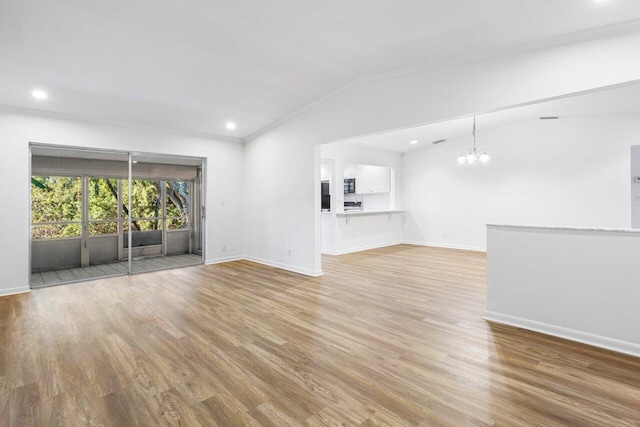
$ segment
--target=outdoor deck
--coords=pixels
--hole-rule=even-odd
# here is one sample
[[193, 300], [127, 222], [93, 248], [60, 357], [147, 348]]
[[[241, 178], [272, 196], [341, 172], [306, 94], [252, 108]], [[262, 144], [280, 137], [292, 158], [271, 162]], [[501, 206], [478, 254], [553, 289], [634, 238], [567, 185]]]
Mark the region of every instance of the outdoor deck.
[[[128, 261], [121, 261], [112, 263], [100, 264], [87, 267], [80, 267], [54, 270], [32, 273], [31, 278], [31, 287], [39, 287], [60, 284], [64, 283], [118, 275], [127, 274], [128, 268]], [[132, 267], [133, 273], [138, 273], [173, 268], [190, 265], [201, 264], [203, 259], [200, 255], [192, 254], [184, 254], [170, 256], [135, 259], [132, 262]]]

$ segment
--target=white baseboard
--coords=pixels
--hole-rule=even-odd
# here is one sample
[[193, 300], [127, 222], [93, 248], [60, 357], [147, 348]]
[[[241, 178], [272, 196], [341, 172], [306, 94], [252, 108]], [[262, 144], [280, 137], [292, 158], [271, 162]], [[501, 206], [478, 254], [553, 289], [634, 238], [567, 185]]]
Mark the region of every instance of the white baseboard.
[[[204, 265], [210, 265], [241, 260], [245, 260], [282, 269], [309, 276], [314, 277], [323, 275], [322, 270], [311, 270], [283, 263], [263, 259], [244, 255], [246, 256], [233, 256], [206, 260]], [[404, 241], [400, 240], [398, 241], [362, 246], [339, 251], [327, 250], [322, 251], [323, 254], [332, 255], [336, 256], [374, 249], [404, 244], [423, 246], [429, 246], [465, 250], [486, 252], [483, 248], [461, 246], [457, 245], [444, 245], [435, 243], [412, 241]]]
[[286, 264], [267, 260], [262, 259], [250, 256], [246, 256], [242, 259], [253, 262], [269, 266], [278, 268], [297, 273], [313, 277], [322, 276], [323, 274], [322, 270], [312, 270]]
[[32, 290], [28, 287], [14, 287], [12, 288], [0, 289], [0, 297], [24, 293], [28, 293]]
[[640, 357], [640, 344], [631, 342], [623, 341], [593, 334], [544, 323], [532, 320], [499, 313], [487, 311], [483, 318], [487, 321], [512, 326], [578, 342], [613, 351], [630, 355]]
[[455, 249], [473, 251], [482, 252], [486, 252], [486, 248], [474, 246], [460, 245], [440, 243], [433, 242], [415, 241], [406, 240], [401, 243], [419, 246], [424, 246], [444, 248], [451, 249]]
[[275, 262], [254, 257], [250, 256], [242, 255], [244, 256], [233, 256], [208, 260], [205, 263], [205, 265], [210, 265], [223, 263], [244, 260], [256, 263], [278, 268], [289, 271], [309, 276], [315, 277], [323, 275], [322, 270], [315, 271], [294, 266], [282, 263]]
[[403, 244], [443, 248], [452, 249], [482, 252], [486, 252], [486, 248], [471, 246], [456, 245], [439, 243], [418, 241], [401, 240], [387, 243], [377, 244], [357, 247], [340, 251], [332, 250], [322, 250], [322, 254], [331, 255], [335, 256], [358, 252], [362, 251]]
[[352, 248], [344, 250], [339, 251], [331, 250], [323, 250], [322, 253], [329, 255], [342, 255], [352, 253], [385, 247], [398, 245], [404, 243], [403, 241], [395, 241], [393, 242], [374, 244]]
[[336, 251], [332, 250], [324, 250], [324, 249], [320, 252], [324, 255], [330, 255], [335, 256], [340, 254]]
[[243, 260], [246, 258], [243, 256], [231, 256], [227, 257], [224, 257], [206, 260], [204, 264], [207, 265], [211, 265], [221, 263]]

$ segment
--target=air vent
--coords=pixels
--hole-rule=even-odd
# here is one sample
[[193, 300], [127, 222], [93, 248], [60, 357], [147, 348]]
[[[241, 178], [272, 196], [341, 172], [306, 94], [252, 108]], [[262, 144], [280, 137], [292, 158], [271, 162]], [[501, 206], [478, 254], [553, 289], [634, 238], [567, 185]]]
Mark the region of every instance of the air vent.
[[441, 139], [439, 140], [433, 141], [432, 144], [438, 144], [442, 143], [446, 141], [446, 139]]
[[541, 120], [555, 120], [560, 118], [557, 116], [543, 116], [538, 118]]

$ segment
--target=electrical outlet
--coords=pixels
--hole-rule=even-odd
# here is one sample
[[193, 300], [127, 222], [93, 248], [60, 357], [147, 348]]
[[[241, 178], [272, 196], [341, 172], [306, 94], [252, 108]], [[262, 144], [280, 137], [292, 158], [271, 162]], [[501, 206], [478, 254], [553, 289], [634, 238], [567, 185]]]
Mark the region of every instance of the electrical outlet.
[[226, 251], [226, 245], [224, 245], [223, 244], [222, 249], [223, 252]]
[[287, 249], [287, 256], [291, 256], [291, 249], [289, 249], [291, 248]]
[[640, 194], [636, 194], [635, 201], [636, 201], [640, 202]]
[[226, 200], [222, 199], [220, 201], [220, 205], [223, 206], [224, 206], [226, 202], [224, 201]]

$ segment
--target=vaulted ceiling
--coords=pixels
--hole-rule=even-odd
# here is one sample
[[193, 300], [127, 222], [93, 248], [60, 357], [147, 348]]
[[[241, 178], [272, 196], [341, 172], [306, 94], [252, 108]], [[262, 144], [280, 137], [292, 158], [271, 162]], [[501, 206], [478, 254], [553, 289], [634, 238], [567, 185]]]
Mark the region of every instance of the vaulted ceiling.
[[[303, 106], [361, 78], [426, 65], [556, 43], [568, 42], [640, 29], [640, 2], [634, 0], [333, 0], [316, 1], [258, 0], [109, 0], [0, 0], [0, 104], [114, 122], [124, 122], [145, 126], [243, 138]], [[50, 98], [41, 102], [30, 95], [34, 88], [46, 89]], [[234, 132], [224, 128], [227, 120], [238, 123]]]
[[[560, 120], [602, 117], [640, 117], [640, 83], [636, 83], [553, 100], [536, 103], [483, 114], [476, 116], [478, 140], [483, 139], [483, 133], [490, 129], [497, 128], [518, 122], [536, 123], [541, 126], [545, 123], [552, 123], [556, 121], [541, 121], [539, 117], [556, 117]], [[457, 138], [465, 137], [472, 141], [473, 117], [462, 117], [441, 122], [426, 124], [419, 126], [341, 140], [337, 144], [354, 144], [391, 151], [404, 152], [439, 146]]]

